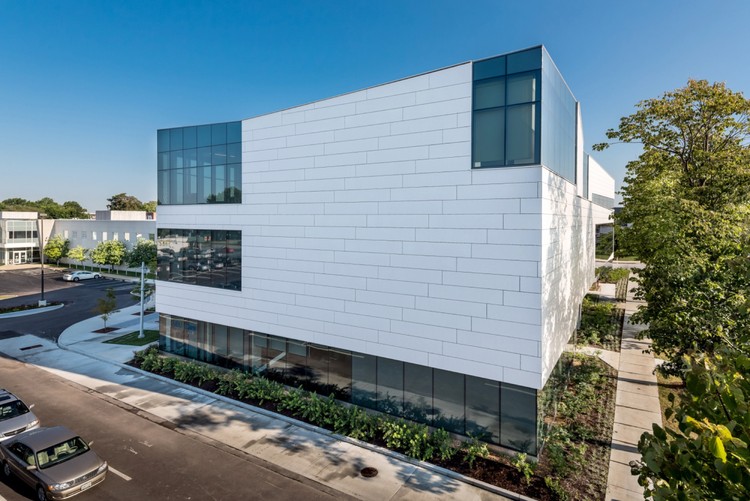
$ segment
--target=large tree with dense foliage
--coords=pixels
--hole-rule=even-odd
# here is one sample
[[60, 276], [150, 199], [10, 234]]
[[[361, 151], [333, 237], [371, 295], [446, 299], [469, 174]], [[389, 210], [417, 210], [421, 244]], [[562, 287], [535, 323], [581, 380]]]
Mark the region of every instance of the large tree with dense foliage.
[[113, 197], [107, 199], [109, 203], [106, 207], [111, 210], [134, 211], [140, 211], [145, 210], [144, 205], [137, 197], [129, 195], [125, 193], [121, 193], [111, 196]]
[[31, 212], [38, 212], [44, 214], [47, 218], [54, 219], [88, 219], [90, 214], [78, 202], [72, 201], [66, 201], [61, 205], [49, 197], [45, 197], [37, 201], [31, 201], [20, 198], [12, 198], [4, 200], [0, 203], [0, 210]]
[[609, 139], [642, 145], [643, 152], [637, 160], [629, 163], [623, 190], [623, 209], [616, 217], [617, 222], [627, 226], [618, 234], [619, 244], [625, 252], [637, 256], [646, 266], [639, 276], [639, 295], [648, 302], [633, 319], [650, 325], [646, 334], [653, 340], [653, 349], [676, 364], [688, 350], [710, 351], [719, 340], [718, 333], [732, 337], [734, 330], [750, 326], [748, 313], [735, 317], [738, 305], [744, 304], [749, 282], [747, 276], [737, 272], [735, 264], [749, 254], [748, 233], [750, 204], [750, 100], [718, 83], [690, 80], [685, 87], [639, 103], [637, 112], [621, 119], [619, 129], [607, 131]]
[[139, 238], [137, 242], [129, 252], [128, 252], [126, 260], [129, 267], [140, 267], [141, 263], [145, 263], [151, 270], [155, 270], [156, 266], [157, 251], [155, 242], [147, 239]]
[[68, 258], [81, 264], [87, 259], [88, 254], [88, 250], [83, 247], [79, 245], [69, 250], [68, 254]]
[[670, 410], [668, 419], [675, 419], [680, 431], [668, 431], [655, 424], [652, 433], [644, 433], [638, 447], [644, 459], [633, 467], [646, 496], [658, 500], [689, 499], [748, 499], [750, 480], [750, 454], [748, 450], [750, 422], [750, 387], [747, 379], [750, 369], [750, 224], [750, 100], [718, 83], [690, 80], [686, 87], [640, 103], [635, 114], [623, 118], [618, 129], [608, 131], [608, 139], [641, 144], [644, 151], [637, 160], [629, 163], [623, 195], [624, 207], [615, 220], [626, 227], [621, 233], [620, 245], [646, 265], [639, 275], [638, 296], [646, 301], [632, 319], [649, 325], [644, 334], [653, 339], [653, 349], [668, 361], [664, 369], [681, 376], [686, 383], [686, 396]]

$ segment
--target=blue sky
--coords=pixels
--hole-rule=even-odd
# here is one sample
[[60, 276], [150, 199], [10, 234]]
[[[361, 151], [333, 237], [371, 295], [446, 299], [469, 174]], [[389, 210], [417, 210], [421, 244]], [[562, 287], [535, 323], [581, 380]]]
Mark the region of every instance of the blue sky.
[[[352, 91], [450, 65], [544, 43], [582, 107], [586, 149], [605, 139], [604, 132], [633, 110], [637, 102], [685, 85], [689, 77], [726, 82], [731, 89], [747, 94], [750, 87], [747, 22], [750, 17], [750, 2], [743, 0], [629, 0], [625, 2], [557, 0], [289, 1], [40, 1], [0, 0], [0, 201], [14, 196], [34, 200], [48, 195], [60, 203], [74, 199], [90, 210], [104, 209], [110, 196], [123, 191], [144, 201], [156, 199], [156, 129], [241, 119]], [[627, 162], [637, 156], [639, 148], [625, 144], [593, 156], [621, 183]]]

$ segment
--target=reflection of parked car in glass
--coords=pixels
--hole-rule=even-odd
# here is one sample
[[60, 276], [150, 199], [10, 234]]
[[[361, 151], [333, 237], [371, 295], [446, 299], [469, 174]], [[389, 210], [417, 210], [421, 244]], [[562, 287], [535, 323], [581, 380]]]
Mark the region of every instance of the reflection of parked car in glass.
[[39, 427], [39, 421], [36, 417], [30, 410], [34, 405], [27, 406], [19, 399], [14, 395], [6, 390], [0, 388], [0, 441], [6, 440], [11, 437], [28, 430], [34, 429]]
[[107, 463], [91, 450], [88, 444], [65, 427], [60, 426], [49, 428], [40, 428], [20, 434], [15, 437], [0, 444], [0, 457], [5, 478], [14, 475], [36, 490], [37, 501], [65, 499], [78, 494], [100, 483], [105, 479], [108, 468]]
[[74, 271], [66, 273], [62, 277], [64, 281], [72, 281], [77, 282], [81, 280], [94, 279], [101, 278], [101, 274], [95, 272], [85, 271]]
[[210, 270], [208, 262], [204, 260], [200, 260], [202, 261], [193, 261], [188, 263], [187, 268], [187, 269], [191, 270], [200, 271], [206, 271]]
[[209, 264], [212, 269], [220, 269], [224, 268], [224, 264], [223, 261], [219, 260], [211, 260], [213, 261], [209, 261]]

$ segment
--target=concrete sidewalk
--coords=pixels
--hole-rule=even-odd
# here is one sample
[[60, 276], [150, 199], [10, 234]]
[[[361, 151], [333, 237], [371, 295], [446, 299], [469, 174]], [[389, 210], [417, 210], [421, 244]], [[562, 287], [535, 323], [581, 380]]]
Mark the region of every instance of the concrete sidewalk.
[[[529, 499], [428, 464], [415, 461], [399, 454], [333, 434], [326, 430], [238, 402], [124, 365], [133, 355], [134, 347], [102, 343], [106, 340], [139, 330], [138, 305], [113, 314], [107, 325], [119, 329], [106, 335], [92, 332], [104, 325], [98, 316], [69, 327], [58, 339], [59, 346], [51, 341], [28, 335], [0, 341], [0, 351], [137, 408], [158, 419], [172, 422], [177, 429], [199, 434], [264, 460], [278, 467], [301, 475], [356, 499], [373, 500], [413, 499], [418, 500], [449, 499], [474, 500], [503, 499]], [[158, 315], [152, 314], [145, 318], [144, 329], [158, 329]], [[378, 471], [377, 477], [365, 478], [359, 473], [363, 467], [375, 467]]]
[[[647, 339], [641, 340], [637, 339], [639, 333], [648, 326], [630, 323], [631, 316], [642, 303], [634, 300], [633, 293], [629, 290], [625, 307], [625, 313], [619, 362], [615, 413], [606, 500], [611, 501], [644, 500], [643, 489], [637, 482], [637, 477], [631, 474], [630, 462], [642, 459], [637, 447], [642, 432], [652, 432], [652, 423], [663, 424], [655, 373], [656, 361], [652, 354], [644, 354], [643, 351], [649, 348], [652, 343]], [[636, 285], [631, 281], [631, 289]]]

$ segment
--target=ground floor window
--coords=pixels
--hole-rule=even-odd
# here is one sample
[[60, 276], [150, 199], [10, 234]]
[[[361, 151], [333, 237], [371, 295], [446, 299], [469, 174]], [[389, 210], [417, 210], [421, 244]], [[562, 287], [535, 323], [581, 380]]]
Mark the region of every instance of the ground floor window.
[[537, 451], [537, 391], [510, 384], [376, 356], [308, 343], [282, 337], [163, 314], [160, 319], [160, 347], [165, 351], [226, 367], [247, 370], [293, 386], [297, 386], [364, 407], [444, 429], [458, 434], [476, 437], [484, 441], [535, 455]]

